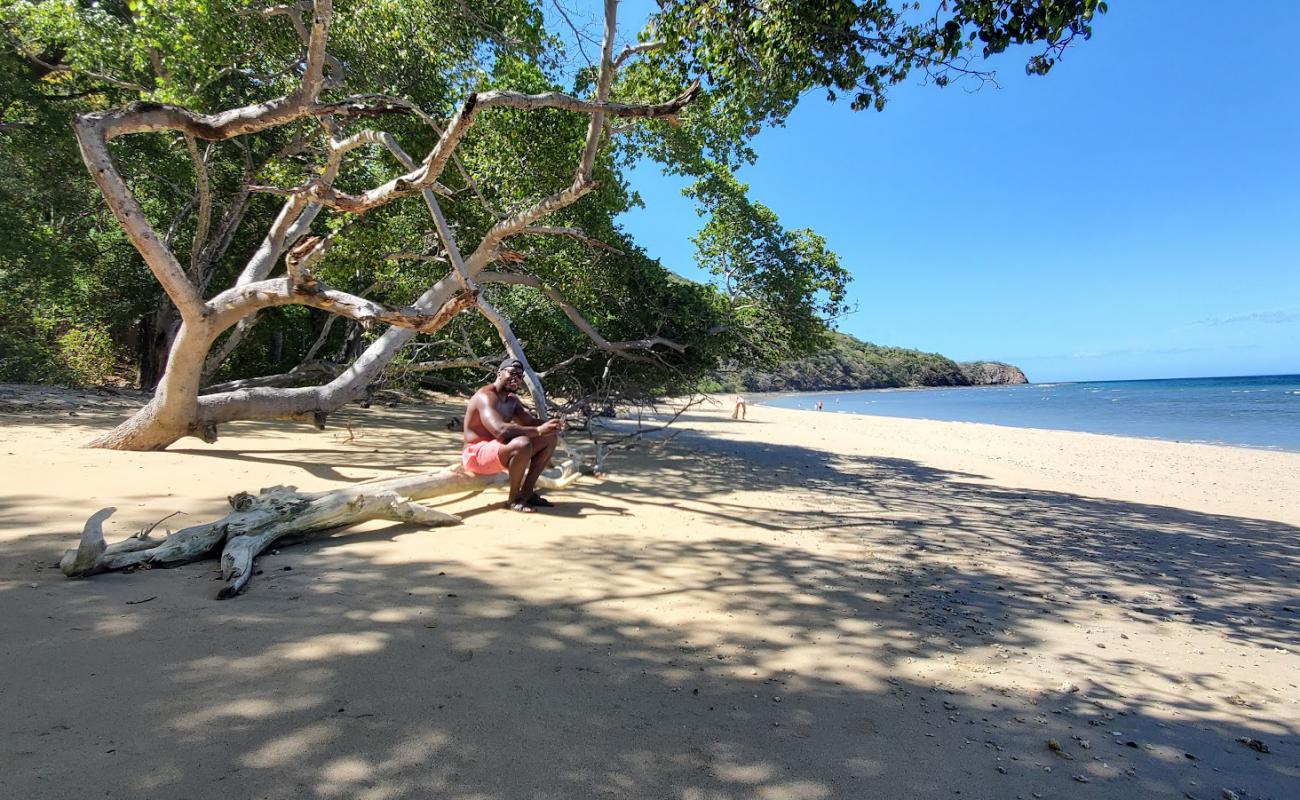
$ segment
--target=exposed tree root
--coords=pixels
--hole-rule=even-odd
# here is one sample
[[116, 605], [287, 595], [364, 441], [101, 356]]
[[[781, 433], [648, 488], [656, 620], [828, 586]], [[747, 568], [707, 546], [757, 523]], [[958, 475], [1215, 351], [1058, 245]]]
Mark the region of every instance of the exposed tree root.
[[[297, 541], [360, 522], [379, 519], [430, 526], [459, 525], [461, 518], [418, 503], [423, 499], [461, 492], [475, 492], [505, 484], [507, 475], [473, 476], [455, 466], [435, 471], [357, 484], [326, 492], [300, 492], [293, 487], [279, 486], [262, 489], [258, 495], [242, 492], [228, 498], [233, 510], [219, 520], [185, 528], [160, 539], [150, 536], [151, 529], [110, 545], [103, 539], [103, 522], [117, 510], [109, 506], [95, 513], [86, 522], [78, 547], [65, 552], [59, 566], [68, 577], [82, 577], [104, 572], [143, 566], [172, 566], [204, 559], [221, 550], [220, 560], [224, 585], [216, 596], [221, 600], [242, 592], [253, 573], [253, 560], [270, 546], [288, 537]], [[539, 488], [556, 490], [568, 487], [580, 476], [577, 462], [566, 462], [556, 475], [544, 475], [538, 482]]]

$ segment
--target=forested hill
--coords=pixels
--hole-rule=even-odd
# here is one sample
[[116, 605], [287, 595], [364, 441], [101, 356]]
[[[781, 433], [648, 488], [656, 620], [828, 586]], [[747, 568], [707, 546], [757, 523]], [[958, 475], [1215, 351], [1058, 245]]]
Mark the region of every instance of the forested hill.
[[961, 386], [1028, 383], [1023, 372], [1012, 365], [986, 361], [958, 363], [938, 354], [872, 344], [841, 333], [834, 333], [832, 345], [812, 355], [789, 361], [769, 370], [745, 368], [716, 377], [725, 389], [756, 392], [838, 390], [928, 386]]

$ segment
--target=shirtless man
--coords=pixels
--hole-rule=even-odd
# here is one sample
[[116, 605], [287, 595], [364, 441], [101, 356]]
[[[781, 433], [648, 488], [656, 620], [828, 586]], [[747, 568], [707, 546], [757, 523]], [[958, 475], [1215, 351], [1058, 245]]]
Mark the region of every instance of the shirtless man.
[[465, 444], [462, 453], [462, 465], [466, 472], [477, 475], [490, 475], [505, 471], [509, 472], [509, 494], [506, 507], [518, 512], [531, 513], [537, 508], [554, 506], [535, 492], [536, 483], [556, 448], [559, 432], [565, 428], [563, 419], [540, 420], [530, 414], [517, 396], [524, 372], [522, 362], [508, 357], [500, 366], [495, 382], [478, 390], [470, 400], [464, 418]]

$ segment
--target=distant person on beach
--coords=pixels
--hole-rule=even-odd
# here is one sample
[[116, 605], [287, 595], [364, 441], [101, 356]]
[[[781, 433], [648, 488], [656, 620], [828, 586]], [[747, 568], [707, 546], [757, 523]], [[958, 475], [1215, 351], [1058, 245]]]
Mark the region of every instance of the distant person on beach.
[[820, 411], [824, 410], [823, 409], [823, 401], [817, 401], [815, 406], [815, 410]]
[[734, 406], [731, 419], [747, 419], [747, 406], [745, 398], [737, 394], [733, 399]]
[[554, 506], [535, 491], [537, 481], [556, 449], [559, 432], [565, 428], [563, 419], [539, 420], [528, 411], [517, 396], [524, 374], [523, 363], [513, 358], [507, 358], [501, 363], [494, 382], [478, 390], [468, 402], [463, 429], [465, 442], [462, 453], [462, 466], [466, 472], [476, 475], [491, 475], [505, 471], [509, 473], [509, 491], [506, 507], [517, 512], [532, 513], [537, 508]]

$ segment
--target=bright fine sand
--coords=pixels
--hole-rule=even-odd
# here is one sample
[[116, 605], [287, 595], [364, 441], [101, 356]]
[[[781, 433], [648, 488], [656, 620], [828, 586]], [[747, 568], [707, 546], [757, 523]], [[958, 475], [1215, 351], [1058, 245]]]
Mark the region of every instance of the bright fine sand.
[[1300, 455], [1082, 434], [751, 407], [748, 423], [708, 404], [684, 412], [670, 440], [615, 453], [607, 473], [552, 496], [559, 508], [529, 517], [495, 509], [500, 492], [451, 499], [440, 507], [465, 515], [464, 526], [434, 530], [379, 522], [265, 556], [245, 595], [216, 602], [215, 562], [68, 581], [55, 566], [89, 514], [108, 504], [120, 509], [106, 528], [111, 542], [173, 513], [172, 529], [221, 516], [229, 494], [282, 483], [313, 490], [447, 465], [458, 453], [454, 405], [358, 409], [334, 416], [326, 432], [288, 424], [230, 424], [214, 446], [187, 439], [165, 453], [117, 453], [79, 447], [125, 409], [13, 411], [0, 417], [0, 798], [337, 798], [341, 800], [647, 798], [685, 800], [863, 798], [1300, 798]]

